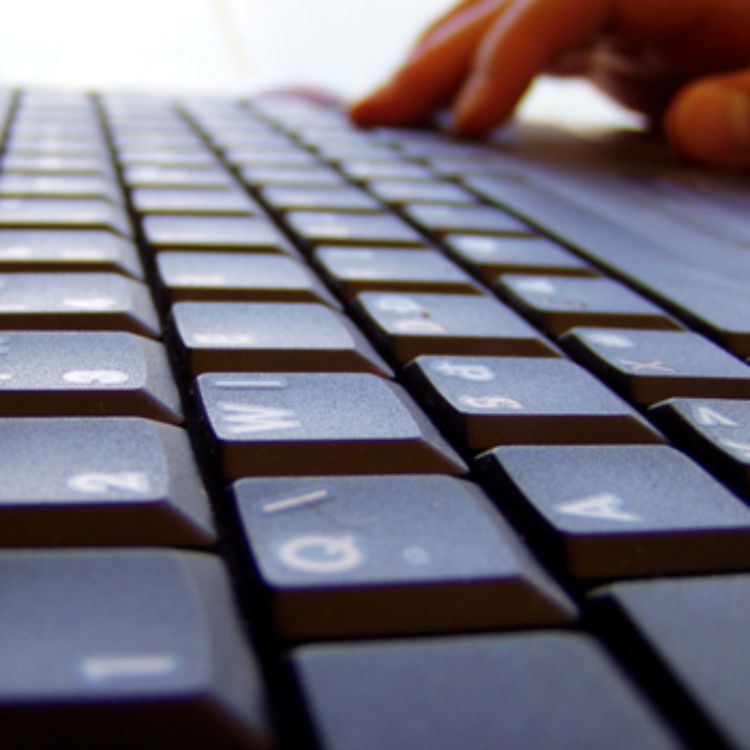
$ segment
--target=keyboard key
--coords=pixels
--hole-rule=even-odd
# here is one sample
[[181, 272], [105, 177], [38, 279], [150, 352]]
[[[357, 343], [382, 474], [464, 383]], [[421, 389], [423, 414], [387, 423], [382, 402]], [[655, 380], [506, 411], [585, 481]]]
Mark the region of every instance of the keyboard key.
[[108, 201], [100, 200], [69, 199], [53, 200], [30, 198], [11, 199], [3, 198], [0, 202], [0, 229], [76, 229], [107, 230], [129, 237], [132, 233], [128, 219], [123, 210]]
[[254, 149], [233, 148], [225, 151], [224, 158], [233, 166], [238, 168], [247, 167], [269, 167], [284, 166], [296, 168], [314, 167], [322, 164], [315, 156], [307, 151], [295, 146], [289, 146], [282, 150], [278, 148], [258, 150]]
[[269, 479], [243, 480], [233, 485], [244, 537], [269, 596], [275, 631], [290, 640], [456, 631], [564, 624], [575, 617], [575, 607], [534, 562], [479, 489], [461, 480], [437, 476], [392, 477]]
[[162, 283], [166, 286], [173, 300], [309, 302], [321, 302], [332, 307], [341, 307], [334, 297], [307, 267], [295, 259], [276, 254], [206, 253], [165, 252], [157, 255], [157, 265]]
[[0, 694], [0, 720], [3, 726], [3, 747], [12, 750], [63, 747], [91, 750], [98, 748], [186, 748], [229, 747], [268, 748], [270, 739], [260, 675], [243, 637], [224, 568], [215, 558], [203, 554], [144, 551], [70, 553], [12, 552], [0, 554], [0, 573], [4, 582], [3, 615], [0, 625], [0, 660], [3, 664], [3, 682]]
[[247, 373], [242, 375], [222, 374], [201, 375], [197, 380], [197, 392], [210, 436], [219, 453], [225, 477], [258, 476], [393, 473], [443, 473], [458, 475], [466, 472], [465, 465], [399, 386], [371, 374], [265, 374]]
[[56, 232], [52, 230], [5, 230], [0, 233], [0, 270], [5, 271], [24, 272], [39, 271], [116, 271], [140, 279], [144, 276], [135, 244], [109, 232], [99, 231], [74, 231]]
[[291, 253], [290, 244], [269, 220], [255, 218], [208, 216], [146, 216], [143, 221], [143, 228], [146, 240], [155, 250], [229, 250], [243, 252], [262, 252]]
[[560, 359], [505, 357], [445, 357], [425, 356], [408, 365], [405, 371], [415, 393], [419, 393], [429, 414], [444, 426], [445, 432], [473, 452], [508, 444], [572, 444], [603, 443], [608, 444], [661, 442], [662, 438], [632, 409], [585, 371], [573, 363]]
[[429, 233], [441, 236], [452, 233], [496, 234], [511, 235], [533, 235], [532, 229], [516, 218], [497, 209], [486, 206], [425, 205], [415, 204], [404, 207], [407, 217], [424, 230]]
[[435, 175], [425, 167], [412, 162], [395, 160], [391, 161], [379, 161], [357, 160], [344, 160], [338, 165], [342, 172], [354, 181], [365, 182], [371, 180], [385, 180], [389, 179], [400, 180], [425, 180], [430, 181], [434, 179]]
[[178, 345], [188, 363], [191, 373], [232, 371], [299, 372], [372, 372], [389, 377], [392, 372], [352, 323], [342, 315], [318, 304], [208, 303], [187, 303], [174, 304], [172, 312]]
[[419, 747], [434, 750], [521, 748], [557, 750], [564, 748], [605, 748], [612, 750], [676, 750], [680, 745], [606, 654], [594, 641], [578, 635], [557, 633], [527, 634], [305, 646], [292, 653], [292, 663], [313, 730], [321, 746], [330, 750], [414, 750]]
[[649, 412], [669, 434], [672, 438], [689, 451], [704, 465], [740, 491], [750, 501], [750, 401], [725, 399], [684, 399], [680, 398], [667, 401], [652, 408]]
[[215, 189], [230, 189], [235, 187], [232, 177], [222, 169], [183, 168], [164, 166], [132, 166], [125, 169], [123, 173], [123, 179], [128, 188], [146, 188]]
[[642, 406], [678, 396], [693, 397], [750, 398], [750, 368], [700, 335], [691, 332], [663, 331], [641, 331], [622, 329], [599, 331], [582, 328], [572, 332], [562, 339], [573, 355], [632, 402]]
[[300, 211], [288, 213], [287, 220], [291, 228], [303, 242], [312, 247], [319, 245], [369, 245], [424, 246], [425, 242], [415, 230], [392, 215], [363, 215], [347, 213], [317, 212], [313, 211], [307, 212]]
[[185, 148], [177, 150], [147, 146], [130, 146], [118, 149], [118, 160], [123, 167], [132, 167], [140, 165], [159, 167], [195, 169], [202, 168], [219, 168], [219, 164], [214, 156], [206, 148], [197, 148], [189, 150]]
[[478, 205], [478, 199], [466, 190], [452, 183], [435, 180], [431, 181], [401, 181], [393, 180], [373, 181], [368, 183], [367, 189], [379, 199], [389, 204], [398, 206], [406, 204], [432, 203], [465, 206]]
[[147, 288], [137, 281], [112, 273], [18, 273], [14, 274], [0, 274], [0, 329], [75, 330], [123, 330], [154, 337], [159, 337], [159, 323]]
[[503, 274], [531, 274], [577, 276], [596, 276], [595, 271], [567, 250], [547, 239], [533, 236], [517, 237], [486, 236], [451, 234], [444, 237], [444, 243], [453, 258], [471, 270], [487, 283], [491, 283]]
[[287, 186], [324, 187], [347, 186], [347, 182], [339, 173], [332, 169], [324, 166], [305, 168], [274, 166], [272, 167], [245, 167], [240, 170], [241, 179], [247, 184], [256, 187], [272, 185]]
[[475, 295], [420, 294], [365, 292], [357, 297], [356, 306], [373, 338], [401, 365], [422, 354], [498, 354], [516, 356], [557, 356], [556, 350], [534, 329], [510, 309], [493, 299]]
[[408, 291], [438, 293], [444, 292], [476, 294], [482, 293], [476, 283], [463, 271], [437, 251], [429, 250], [385, 250], [381, 249], [320, 247], [315, 251], [314, 256], [331, 286], [349, 300], [361, 291]]
[[259, 216], [259, 210], [249, 197], [238, 191], [230, 190], [169, 189], [153, 188], [141, 188], [132, 191], [131, 198], [135, 212], [143, 214], [233, 216]]
[[0, 161], [0, 165], [4, 174], [59, 175], [86, 175], [110, 177], [112, 173], [112, 168], [108, 161], [102, 158], [89, 156], [57, 155], [5, 155]]
[[0, 419], [4, 447], [0, 459], [4, 481], [0, 488], [0, 545], [8, 547], [48, 546], [159, 545], [203, 547], [212, 546], [217, 540], [206, 495], [185, 433], [179, 429], [143, 419], [118, 418], [100, 419]]
[[10, 332], [0, 332], [0, 411], [3, 415], [46, 416], [58, 415], [85, 416], [142, 416], [177, 424], [182, 421], [179, 396], [173, 381], [166, 353], [161, 344], [129, 333], [109, 332]]
[[100, 176], [82, 175], [51, 175], [7, 174], [0, 176], [0, 196], [4, 198], [14, 198], [57, 199], [63, 198], [74, 199], [100, 199], [109, 200], [115, 203], [121, 203], [122, 199], [119, 190], [114, 181]]
[[297, 210], [312, 211], [316, 210], [342, 212], [340, 211], [370, 212], [381, 213], [383, 206], [365, 192], [353, 187], [290, 187], [279, 186], [263, 188], [260, 193], [264, 201], [279, 212]]
[[600, 579], [739, 570], [750, 566], [750, 511], [736, 497], [684, 455], [667, 446], [544, 446], [497, 448], [478, 460], [502, 507], [513, 507], [536, 549], [548, 557], [550, 564], [577, 579]]
[[750, 676], [750, 655], [747, 648], [747, 612], [750, 607], [750, 575], [736, 575], [621, 583], [604, 590], [596, 600], [600, 605], [601, 623], [608, 626], [617, 644], [622, 639], [629, 663], [637, 667], [652, 665], [651, 671], [644, 676], [651, 684], [659, 685], [659, 697], [696, 747], [714, 748], [725, 747], [741, 748], [750, 746], [750, 701], [746, 687]]
[[494, 286], [499, 295], [551, 335], [557, 336], [577, 326], [654, 329], [680, 329], [680, 325], [657, 307], [619, 283], [608, 279], [555, 277], [513, 274], [502, 276]]

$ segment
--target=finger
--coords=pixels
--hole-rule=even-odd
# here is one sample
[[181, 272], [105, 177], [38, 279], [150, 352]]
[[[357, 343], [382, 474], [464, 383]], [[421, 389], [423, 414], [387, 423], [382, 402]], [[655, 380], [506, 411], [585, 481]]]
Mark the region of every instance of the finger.
[[642, 40], [661, 40], [682, 35], [691, 26], [699, 22], [706, 13], [718, 0], [637, 0], [614, 0], [607, 28], [625, 36]]
[[680, 91], [669, 106], [664, 123], [666, 133], [670, 141], [678, 150], [703, 163], [725, 167], [750, 169], [750, 68], [738, 73], [701, 79], [690, 83]]
[[421, 32], [417, 38], [412, 55], [420, 51], [424, 44], [429, 42], [434, 33], [438, 31], [449, 22], [463, 14], [466, 10], [479, 3], [482, 0], [463, 0], [455, 5], [431, 23]]
[[506, 119], [536, 74], [561, 52], [581, 46], [605, 25], [612, 0], [517, 0], [497, 20], [483, 41], [473, 70], [462, 90], [454, 110], [454, 130], [465, 135], [481, 134]]
[[493, 0], [472, 7], [464, 14], [445, 25], [436, 39], [417, 54], [412, 56], [388, 83], [350, 108], [350, 115], [355, 123], [362, 126], [383, 125], [408, 125], [422, 122], [449, 99], [469, 71], [476, 48], [496, 17], [507, 3], [506, 0]]

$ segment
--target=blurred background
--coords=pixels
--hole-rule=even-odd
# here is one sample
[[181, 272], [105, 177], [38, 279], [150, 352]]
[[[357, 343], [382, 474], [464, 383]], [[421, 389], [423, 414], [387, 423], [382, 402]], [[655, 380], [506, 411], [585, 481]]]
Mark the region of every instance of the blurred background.
[[[453, 3], [449, 0], [0, 0], [0, 86], [40, 84], [100, 88], [252, 93], [280, 86], [307, 84], [323, 88], [349, 99], [364, 93], [392, 70], [423, 25]], [[628, 116], [574, 81], [552, 86], [542, 82], [523, 109], [528, 118], [546, 120], [553, 114], [557, 120], [574, 116], [576, 121], [628, 121]]]

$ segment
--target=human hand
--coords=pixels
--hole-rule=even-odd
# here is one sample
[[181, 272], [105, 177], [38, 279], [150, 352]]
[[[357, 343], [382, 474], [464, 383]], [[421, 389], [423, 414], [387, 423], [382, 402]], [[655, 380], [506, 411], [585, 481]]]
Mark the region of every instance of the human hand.
[[394, 78], [351, 108], [350, 115], [359, 126], [423, 124], [435, 111], [452, 102], [453, 130], [460, 135], [479, 135], [505, 121], [537, 73], [583, 74], [623, 104], [648, 114], [655, 123], [661, 123], [668, 139], [678, 150], [704, 163], [750, 169], [750, 0], [464, 0], [426, 30]]

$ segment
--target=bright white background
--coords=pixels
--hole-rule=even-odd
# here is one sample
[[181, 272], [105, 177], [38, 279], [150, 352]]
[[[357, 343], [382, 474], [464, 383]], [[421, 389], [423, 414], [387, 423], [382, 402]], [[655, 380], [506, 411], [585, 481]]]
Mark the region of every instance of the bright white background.
[[[82, 87], [254, 92], [281, 85], [306, 84], [321, 86], [350, 99], [364, 93], [394, 67], [420, 29], [437, 14], [451, 4], [451, 0], [0, 0], [0, 85], [47, 84]], [[622, 121], [622, 115], [574, 82], [535, 91], [524, 111], [534, 119], [573, 119], [578, 123]]]

